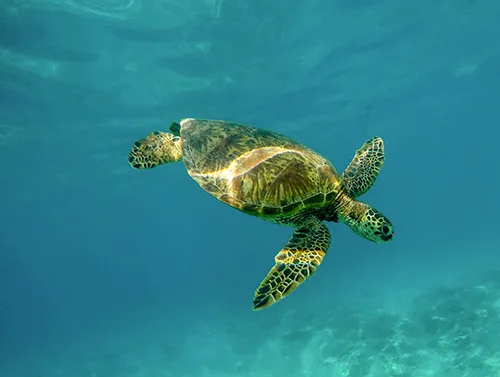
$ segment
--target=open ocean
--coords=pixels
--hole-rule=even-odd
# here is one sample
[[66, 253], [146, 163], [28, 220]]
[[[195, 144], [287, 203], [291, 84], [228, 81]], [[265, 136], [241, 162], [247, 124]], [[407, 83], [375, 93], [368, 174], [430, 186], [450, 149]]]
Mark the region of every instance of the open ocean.
[[[0, 13], [0, 377], [500, 377], [500, 2], [496, 0], [274, 0], [1, 0]], [[255, 126], [287, 135], [323, 155], [342, 173], [362, 144], [373, 135], [384, 138], [386, 161], [374, 187], [360, 199], [380, 209], [394, 224], [395, 236], [391, 242], [379, 245], [360, 238], [342, 223], [328, 223], [332, 245], [318, 272], [285, 299], [260, 311], [252, 311], [253, 294], [293, 231], [225, 206], [202, 190], [188, 174], [182, 162], [144, 171], [133, 170], [126, 161], [133, 142], [184, 118], [220, 119]]]

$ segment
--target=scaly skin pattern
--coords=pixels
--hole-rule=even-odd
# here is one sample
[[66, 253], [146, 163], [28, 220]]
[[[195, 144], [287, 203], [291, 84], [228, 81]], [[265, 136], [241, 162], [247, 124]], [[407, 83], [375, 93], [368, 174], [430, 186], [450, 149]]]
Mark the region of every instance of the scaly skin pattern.
[[365, 142], [361, 148], [357, 150], [351, 162], [342, 175], [342, 185], [345, 192], [352, 198], [356, 198], [367, 192], [373, 185], [383, 165], [385, 157], [383, 140], [379, 137], [372, 137]]
[[330, 233], [325, 224], [314, 215], [308, 214], [296, 218], [296, 228], [286, 245], [275, 257], [275, 266], [271, 269], [266, 277], [256, 290], [253, 302], [253, 310], [259, 310], [271, 305], [285, 297], [289, 294], [308, 278], [314, 274], [321, 263], [329, 248], [330, 244]]
[[169, 133], [154, 131], [146, 137], [135, 142], [129, 153], [128, 161], [133, 168], [141, 170], [154, 168], [162, 164], [180, 161], [182, 157], [182, 151], [180, 138]]

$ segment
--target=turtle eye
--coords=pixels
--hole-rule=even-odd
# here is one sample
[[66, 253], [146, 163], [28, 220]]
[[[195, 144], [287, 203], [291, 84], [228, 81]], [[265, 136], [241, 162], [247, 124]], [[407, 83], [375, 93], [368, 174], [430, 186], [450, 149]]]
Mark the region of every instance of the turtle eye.
[[390, 228], [386, 225], [385, 224], [382, 228], [382, 232], [385, 234], [389, 234], [390, 230]]

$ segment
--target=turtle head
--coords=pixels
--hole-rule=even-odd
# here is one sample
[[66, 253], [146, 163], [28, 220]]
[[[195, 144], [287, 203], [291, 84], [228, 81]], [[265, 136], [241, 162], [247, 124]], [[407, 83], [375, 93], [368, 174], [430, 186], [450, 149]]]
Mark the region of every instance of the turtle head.
[[378, 243], [382, 243], [390, 241], [394, 235], [394, 231], [393, 226], [389, 219], [376, 209], [365, 203], [354, 200], [346, 206], [339, 212], [339, 219], [346, 224], [357, 234], [371, 241]]

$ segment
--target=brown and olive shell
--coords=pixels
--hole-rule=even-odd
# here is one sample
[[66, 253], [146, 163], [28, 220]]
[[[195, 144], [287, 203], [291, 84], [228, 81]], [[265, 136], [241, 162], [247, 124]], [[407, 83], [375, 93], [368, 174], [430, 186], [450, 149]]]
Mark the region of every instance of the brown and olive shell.
[[316, 152], [293, 140], [280, 134], [248, 126], [222, 121], [187, 119], [181, 122], [181, 132], [183, 160], [190, 176], [206, 191], [221, 201], [244, 212], [261, 217], [289, 217], [307, 208], [321, 208], [334, 200], [340, 190], [340, 176], [331, 163]]

